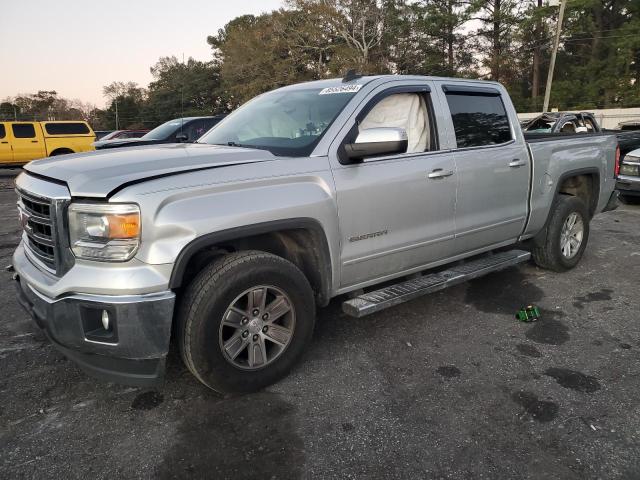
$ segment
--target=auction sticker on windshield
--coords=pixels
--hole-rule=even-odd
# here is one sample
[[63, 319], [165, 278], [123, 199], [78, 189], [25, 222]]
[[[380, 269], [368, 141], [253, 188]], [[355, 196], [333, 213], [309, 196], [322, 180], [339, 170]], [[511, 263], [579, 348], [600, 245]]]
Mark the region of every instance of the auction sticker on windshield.
[[322, 89], [319, 93], [319, 95], [335, 94], [344, 93], [353, 93], [357, 92], [362, 88], [362, 84], [355, 84], [353, 85], [348, 85], [333, 87], [329, 87]]

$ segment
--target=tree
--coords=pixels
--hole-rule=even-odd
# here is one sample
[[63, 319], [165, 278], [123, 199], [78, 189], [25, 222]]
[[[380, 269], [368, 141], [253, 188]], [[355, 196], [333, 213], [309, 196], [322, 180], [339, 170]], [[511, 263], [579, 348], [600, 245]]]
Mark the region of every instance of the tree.
[[533, 24], [531, 37], [526, 39], [534, 42], [533, 50], [532, 75], [531, 90], [532, 106], [535, 111], [537, 104], [537, 99], [540, 93], [542, 50], [544, 43], [542, 39], [547, 37], [548, 29], [544, 29], [545, 25], [542, 15], [543, 0], [535, 0], [529, 11], [530, 15], [526, 15], [524, 25], [523, 31], [527, 32], [527, 24]]
[[148, 86], [147, 98], [144, 109], [146, 113], [145, 117], [158, 122], [163, 122], [173, 118], [185, 116], [208, 115], [227, 111], [227, 105], [225, 99], [221, 97], [220, 84], [220, 65], [214, 61], [206, 62], [199, 61], [189, 58], [186, 63], [179, 62], [176, 56], [170, 57], [161, 57], [155, 65], [150, 69], [154, 79]]
[[104, 114], [105, 115], [104, 122], [107, 124], [109, 129], [134, 128], [139, 128], [143, 126], [145, 122], [141, 115], [142, 105], [144, 101], [145, 91], [134, 82], [119, 82], [117, 81], [103, 87], [103, 93], [111, 102]]
[[53, 111], [53, 107], [58, 99], [56, 91], [51, 91], [41, 90], [34, 94], [25, 94], [16, 96], [13, 100], [13, 103], [21, 113], [22, 119], [27, 120], [49, 120], [54, 119]]
[[214, 52], [214, 61], [219, 64], [222, 90], [221, 96], [229, 100], [230, 106], [234, 108], [253, 97], [268, 90], [298, 82], [318, 78], [318, 72], [323, 70], [323, 62], [327, 60], [323, 55], [320, 67], [315, 62], [317, 52], [302, 43], [306, 34], [303, 30], [291, 32], [291, 25], [305, 25], [301, 12], [281, 10], [259, 16], [247, 15], [236, 18], [219, 30], [217, 35], [209, 36], [207, 40]]
[[381, 46], [384, 34], [386, 15], [385, 6], [388, 2], [380, 2], [376, 0], [291, 0], [288, 4], [298, 11], [305, 11], [318, 22], [328, 27], [336, 45], [333, 63], [345, 68], [354, 68], [367, 73], [383, 73], [387, 71]]
[[514, 42], [514, 38], [516, 27], [524, 11], [525, 2], [514, 0], [478, 0], [472, 4], [472, 8], [477, 9], [477, 16], [471, 18], [480, 22], [480, 26], [476, 33], [479, 43], [479, 52], [482, 57], [484, 66], [489, 69], [489, 78], [496, 81], [501, 81], [508, 84], [517, 78], [515, 63], [517, 57]]
[[[383, 11], [385, 15], [383, 33], [380, 45], [382, 71], [403, 74], [416, 74], [421, 72], [425, 59], [428, 54], [425, 50], [424, 39], [424, 33], [421, 28], [420, 22], [422, 13], [417, 3], [412, 3], [405, 0], [384, 0], [382, 6]], [[379, 73], [375, 71], [368, 73]]]
[[419, 10], [419, 16], [417, 29], [424, 32], [424, 38], [420, 45], [424, 54], [425, 62], [423, 70], [425, 74], [444, 76], [475, 76], [476, 61], [473, 55], [472, 41], [476, 37], [464, 29], [475, 11], [475, 3], [470, 0], [431, 0], [419, 2], [416, 6]]
[[20, 112], [20, 108], [11, 101], [11, 98], [7, 98], [6, 100], [0, 103], [0, 120], [10, 121], [11, 120], [16, 120], [18, 115]]
[[551, 99], [552, 105], [562, 108], [577, 109], [622, 107], [640, 104], [640, 3], [636, 0], [577, 0], [568, 4], [565, 23], [558, 58]]
[[553, 38], [552, 29], [555, 25], [555, 15], [559, 12], [557, 8], [546, 6], [544, 0], [528, 0], [522, 3], [522, 10], [518, 16], [516, 25], [509, 38], [509, 51], [512, 58], [511, 65], [511, 74], [505, 80], [517, 109], [525, 111], [536, 111], [542, 108], [544, 92], [544, 82], [549, 64], [550, 50]]

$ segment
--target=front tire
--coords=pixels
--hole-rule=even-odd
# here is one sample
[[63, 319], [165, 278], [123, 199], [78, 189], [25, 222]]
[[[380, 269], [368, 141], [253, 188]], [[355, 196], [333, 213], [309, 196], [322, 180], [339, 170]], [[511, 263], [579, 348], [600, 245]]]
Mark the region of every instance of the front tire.
[[220, 393], [243, 393], [257, 391], [283, 378], [298, 360], [312, 336], [315, 319], [315, 304], [313, 292], [304, 274], [292, 263], [278, 256], [258, 251], [247, 251], [227, 255], [216, 260], [201, 271], [186, 289], [178, 314], [178, 336], [181, 355], [188, 368], [203, 384]]
[[558, 272], [566, 271], [575, 267], [579, 262], [587, 245], [589, 234], [589, 214], [583, 201], [577, 197], [565, 195], [559, 195], [556, 200], [547, 227], [545, 237], [542, 244], [533, 248], [532, 255], [535, 263], [542, 268]]

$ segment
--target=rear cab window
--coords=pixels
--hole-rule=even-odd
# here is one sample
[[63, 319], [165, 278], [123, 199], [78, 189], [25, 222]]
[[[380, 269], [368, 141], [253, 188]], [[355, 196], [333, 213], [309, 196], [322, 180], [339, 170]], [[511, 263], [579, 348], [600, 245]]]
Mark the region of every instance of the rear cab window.
[[587, 117], [584, 118], [585, 125], [589, 133], [596, 132], [597, 130], [596, 126], [594, 122], [591, 118]]
[[0, 139], [4, 139], [6, 136], [6, 130], [4, 124], [0, 124]]
[[509, 119], [499, 91], [493, 88], [477, 87], [452, 86], [444, 85], [443, 87], [449, 108], [454, 128], [457, 148], [468, 148], [503, 144], [513, 140]]
[[14, 123], [11, 125], [14, 138], [36, 138], [35, 126], [31, 123]]
[[90, 130], [88, 126], [84, 122], [55, 123], [45, 123], [44, 126], [45, 130], [48, 135], [85, 135], [90, 134]]

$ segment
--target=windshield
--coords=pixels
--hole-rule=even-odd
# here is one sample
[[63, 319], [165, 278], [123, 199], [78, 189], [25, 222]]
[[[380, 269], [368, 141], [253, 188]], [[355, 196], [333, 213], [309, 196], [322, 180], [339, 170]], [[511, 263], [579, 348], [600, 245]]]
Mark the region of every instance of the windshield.
[[331, 89], [312, 89], [275, 91], [260, 96], [249, 102], [221, 122], [208, 133], [198, 140], [199, 143], [217, 144], [265, 149], [276, 155], [287, 156], [308, 156], [329, 126], [352, 97], [358, 89], [335, 87]]
[[164, 140], [173, 135], [184, 122], [184, 120], [178, 119], [176, 120], [171, 120], [159, 126], [145, 134], [142, 138], [144, 139], [157, 140]]
[[114, 131], [107, 134], [101, 137], [100, 140], [109, 140], [113, 139], [116, 135], [118, 135], [120, 131], [118, 130], [119, 131]]

